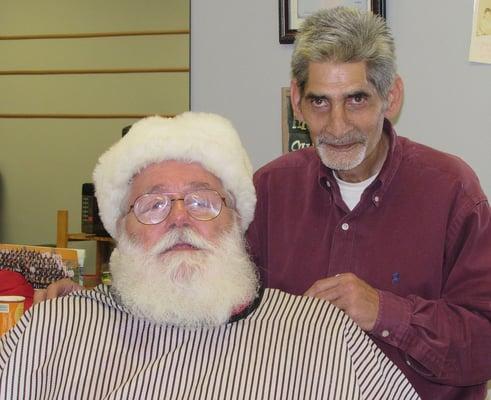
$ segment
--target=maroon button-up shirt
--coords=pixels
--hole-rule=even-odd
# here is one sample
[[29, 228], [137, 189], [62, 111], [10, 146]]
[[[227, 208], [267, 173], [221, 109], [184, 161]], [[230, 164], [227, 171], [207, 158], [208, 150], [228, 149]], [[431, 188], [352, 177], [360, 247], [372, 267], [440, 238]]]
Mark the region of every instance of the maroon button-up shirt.
[[364, 192], [358, 205], [351, 212], [344, 203], [331, 170], [322, 165], [313, 147], [283, 156], [260, 169], [254, 176], [258, 197], [255, 219], [248, 232], [250, 251], [261, 271], [265, 285], [296, 294], [304, 293], [316, 280], [344, 272], [352, 272], [380, 291], [379, 316], [370, 336], [404, 372], [423, 399], [484, 399], [485, 383], [491, 376], [491, 216], [489, 205], [473, 171], [460, 159], [397, 136], [387, 121], [383, 130], [390, 136], [390, 149], [384, 165], [377, 178]]

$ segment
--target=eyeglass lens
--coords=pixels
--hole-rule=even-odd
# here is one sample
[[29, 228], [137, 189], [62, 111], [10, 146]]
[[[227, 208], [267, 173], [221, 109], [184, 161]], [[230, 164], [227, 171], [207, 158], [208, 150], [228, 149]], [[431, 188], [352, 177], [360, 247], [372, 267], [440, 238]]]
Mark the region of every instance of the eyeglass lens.
[[170, 212], [172, 207], [172, 203], [178, 200], [183, 200], [185, 208], [190, 216], [198, 220], [210, 220], [218, 216], [221, 211], [222, 205], [222, 198], [219, 193], [213, 190], [201, 190], [188, 193], [180, 198], [172, 198], [170, 194], [165, 194], [151, 193], [140, 196], [135, 202], [133, 208], [135, 215], [140, 222], [144, 224], [157, 224], [166, 219]]

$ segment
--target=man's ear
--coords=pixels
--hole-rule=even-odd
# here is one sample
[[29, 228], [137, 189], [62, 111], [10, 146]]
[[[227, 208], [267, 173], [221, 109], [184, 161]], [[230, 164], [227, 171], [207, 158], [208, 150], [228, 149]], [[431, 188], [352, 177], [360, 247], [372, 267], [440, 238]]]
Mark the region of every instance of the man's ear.
[[384, 116], [391, 121], [397, 118], [400, 112], [402, 106], [404, 93], [404, 87], [402, 78], [397, 74], [387, 96], [387, 104]]
[[301, 111], [300, 105], [301, 99], [301, 93], [296, 80], [294, 79], [295, 80], [291, 80], [290, 89], [290, 99], [295, 118], [299, 121], [304, 121], [303, 115]]

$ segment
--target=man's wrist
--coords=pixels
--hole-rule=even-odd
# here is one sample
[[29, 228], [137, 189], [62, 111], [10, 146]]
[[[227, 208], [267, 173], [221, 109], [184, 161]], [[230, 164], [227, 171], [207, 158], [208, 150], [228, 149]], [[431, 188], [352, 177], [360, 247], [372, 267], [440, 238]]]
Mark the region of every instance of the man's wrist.
[[377, 318], [374, 327], [369, 333], [373, 336], [387, 343], [399, 348], [403, 344], [410, 326], [411, 306], [410, 300], [401, 297], [387, 291], [377, 290], [379, 297], [379, 308]]

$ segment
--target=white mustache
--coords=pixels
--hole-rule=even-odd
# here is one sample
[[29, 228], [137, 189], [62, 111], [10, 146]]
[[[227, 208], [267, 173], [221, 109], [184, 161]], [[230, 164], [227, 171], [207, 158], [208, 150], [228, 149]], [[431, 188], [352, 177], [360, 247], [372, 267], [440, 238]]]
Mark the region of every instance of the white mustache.
[[184, 244], [189, 245], [199, 250], [212, 250], [214, 246], [200, 235], [189, 228], [174, 228], [160, 239], [158, 243], [153, 246], [150, 250], [150, 254], [154, 255], [158, 255], [164, 253], [179, 244]]

